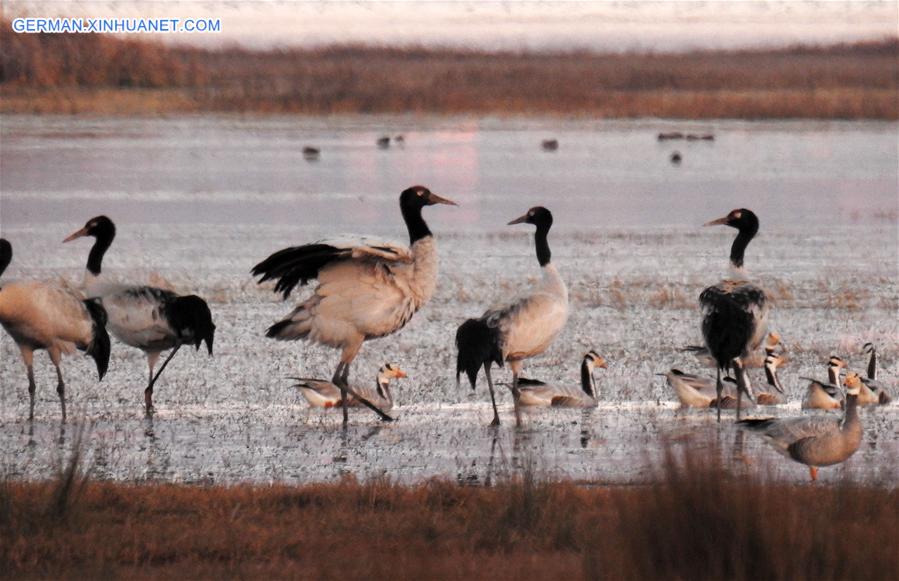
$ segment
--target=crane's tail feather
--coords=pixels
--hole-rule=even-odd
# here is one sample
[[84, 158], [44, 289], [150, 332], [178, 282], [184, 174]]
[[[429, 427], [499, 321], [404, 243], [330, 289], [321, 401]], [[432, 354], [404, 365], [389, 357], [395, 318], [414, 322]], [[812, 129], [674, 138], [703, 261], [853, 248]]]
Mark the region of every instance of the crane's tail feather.
[[200, 345], [205, 342], [210, 356], [213, 352], [213, 343], [216, 326], [213, 322], [211, 312], [206, 301], [195, 295], [177, 297], [167, 303], [165, 309], [165, 314], [170, 324], [180, 337], [188, 338], [193, 344], [195, 349], [199, 349]]
[[111, 350], [111, 343], [110, 338], [106, 329], [107, 319], [107, 314], [105, 309], [99, 301], [95, 299], [83, 300], [83, 302], [92, 320], [92, 337], [86, 348], [84, 349], [85, 353], [94, 359], [100, 380], [102, 380], [108, 369]]
[[309, 281], [317, 278], [319, 270], [330, 262], [352, 257], [352, 249], [335, 247], [329, 244], [314, 243], [283, 249], [273, 254], [253, 267], [251, 275], [261, 277], [258, 282], [261, 283], [270, 280], [277, 280], [274, 290], [286, 299], [297, 285], [303, 286]]
[[312, 319], [308, 310], [302, 304], [288, 317], [270, 326], [265, 333], [267, 337], [279, 340], [292, 340], [305, 339], [310, 333], [312, 329]]
[[482, 366], [494, 363], [502, 367], [503, 363], [502, 353], [500, 345], [501, 337], [498, 329], [490, 326], [482, 319], [468, 319], [458, 328], [455, 341], [458, 352], [457, 357], [457, 369], [456, 378], [458, 384], [462, 371], [466, 374], [473, 390], [475, 387], [478, 373]]

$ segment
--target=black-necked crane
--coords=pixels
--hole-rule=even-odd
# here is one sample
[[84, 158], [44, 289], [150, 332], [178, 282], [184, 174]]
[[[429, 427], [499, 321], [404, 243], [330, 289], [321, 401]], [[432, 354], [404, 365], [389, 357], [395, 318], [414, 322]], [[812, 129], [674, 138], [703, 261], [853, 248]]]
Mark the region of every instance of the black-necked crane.
[[520, 424], [520, 395], [518, 383], [524, 360], [543, 353], [561, 332], [567, 320], [568, 312], [568, 292], [564, 281], [551, 261], [551, 253], [547, 236], [553, 222], [552, 212], [543, 207], [533, 207], [524, 215], [512, 221], [508, 225], [526, 223], [536, 225], [535, 242], [537, 258], [543, 275], [527, 292], [509, 304], [485, 312], [480, 318], [467, 320], [458, 328], [456, 336], [457, 356], [457, 383], [462, 372], [466, 373], [474, 390], [480, 367], [484, 368], [490, 392], [494, 415], [491, 425], [496, 426], [500, 423], [490, 371], [492, 363], [502, 366], [504, 362], [509, 362], [513, 375], [511, 390], [515, 407], [516, 423]]
[[[724, 217], [708, 222], [703, 226], [726, 225], [737, 229], [738, 233], [732, 245], [730, 255], [731, 276], [714, 285], [707, 288], [701, 293], [699, 300], [703, 313], [701, 328], [705, 343], [716, 363], [718, 400], [722, 391], [721, 372], [733, 368], [738, 383], [737, 400], [737, 416], [739, 420], [741, 399], [744, 393], [752, 401], [751, 386], [742, 360], [757, 348], [766, 334], [769, 300], [764, 290], [746, 279], [743, 268], [744, 254], [747, 246], [759, 229], [759, 220], [753, 212], [747, 209], [735, 209]], [[717, 418], [720, 422], [720, 406]]]
[[[87, 300], [76, 290], [60, 282], [40, 281], [10, 281], [0, 286], [0, 323], [19, 347], [22, 359], [26, 367], [30, 400], [29, 420], [33, 420], [36, 388], [33, 370], [33, 352], [42, 349], [47, 351], [56, 370], [58, 379], [57, 390], [60, 401], [63, 421], [66, 420], [65, 384], [60, 367], [62, 355], [71, 353], [77, 348], [94, 359], [100, 381], [106, 373], [110, 354], [110, 340], [105, 328], [106, 314], [102, 306], [95, 301]], [[12, 246], [4, 239], [0, 239], [0, 276], [12, 259]]]
[[607, 369], [607, 363], [605, 359], [593, 350], [584, 355], [580, 367], [580, 386], [549, 384], [542, 381], [520, 377], [518, 384], [520, 395], [519, 405], [527, 407], [569, 407], [581, 408], [594, 407], [598, 405], [598, 391], [594, 372], [596, 368]]
[[[91, 237], [95, 239], [89, 254], [84, 279], [84, 291], [87, 296], [100, 300], [108, 315], [108, 328], [117, 339], [144, 352], [148, 359], [149, 377], [145, 391], [145, 410], [148, 415], [154, 411], [152, 398], [155, 382], [182, 345], [193, 345], [197, 350], [204, 341], [209, 354], [212, 355], [215, 326], [207, 302], [195, 295], [181, 296], [169, 290], [145, 285], [129, 285], [108, 281], [102, 274], [102, 261], [116, 234], [115, 224], [107, 216], [98, 216], [88, 221], [85, 226], [67, 237], [63, 242], [69, 242], [81, 237]], [[154, 376], [154, 370], [162, 352], [172, 350]]]
[[857, 451], [863, 438], [863, 430], [857, 407], [861, 381], [856, 373], [848, 373], [845, 380], [846, 396], [846, 407], [843, 419], [827, 416], [788, 418], [750, 419], [739, 422], [740, 426], [761, 433], [774, 447], [776, 451], [788, 458], [808, 466], [811, 479], [816, 481], [818, 467], [834, 465], [845, 461]]
[[[349, 394], [374, 411], [385, 421], [393, 419], [348, 386], [350, 367], [365, 341], [388, 336], [400, 330], [432, 296], [436, 288], [438, 272], [438, 254], [435, 240], [421, 213], [424, 207], [439, 204], [457, 205], [452, 201], [436, 195], [424, 186], [413, 186], [403, 191], [398, 201], [408, 232], [411, 247], [367, 238], [348, 240], [326, 240], [284, 249], [271, 255], [252, 269], [252, 275], [260, 277], [259, 282], [277, 280], [274, 290], [287, 299], [296, 285], [304, 285], [311, 280], [319, 280], [311, 296], [304, 300], [284, 319], [271, 326], [265, 335], [278, 340], [306, 340], [341, 350], [340, 361], [331, 381], [340, 388], [343, 403]], [[348, 421], [347, 408], [343, 404], [344, 424]]]
[[[408, 377], [406, 373], [397, 364], [386, 363], [379, 368], [374, 387], [353, 386], [352, 390], [383, 411], [390, 411], [394, 404], [393, 396], [390, 390], [390, 384], [392, 380]], [[295, 385], [312, 408], [333, 408], [341, 403], [341, 391], [333, 382], [322, 379], [312, 378], [290, 378], [298, 382]], [[350, 396], [347, 401], [347, 406], [358, 406], [363, 404]]]

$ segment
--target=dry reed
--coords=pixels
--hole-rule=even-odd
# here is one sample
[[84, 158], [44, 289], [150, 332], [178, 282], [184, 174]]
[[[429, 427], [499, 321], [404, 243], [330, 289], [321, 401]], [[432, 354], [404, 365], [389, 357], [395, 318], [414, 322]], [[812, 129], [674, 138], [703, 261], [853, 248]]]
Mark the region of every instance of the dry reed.
[[895, 579], [899, 573], [899, 493], [894, 484], [867, 485], [845, 480], [829, 487], [784, 484], [766, 475], [764, 468], [753, 467], [754, 476], [736, 475], [721, 464], [719, 452], [683, 454], [671, 449], [654, 482], [643, 486], [588, 486], [542, 480], [531, 470], [491, 487], [470, 487], [438, 480], [406, 486], [380, 479], [362, 483], [349, 479], [333, 484], [214, 487], [162, 484], [88, 483], [79, 495], [68, 497], [64, 519], [47, 508], [58, 506], [60, 482], [3, 482], [0, 488], [0, 577], [81, 578], [85, 577], [178, 578], [233, 577], [411, 579], [431, 578], [664, 579]]
[[204, 111], [321, 114], [363, 113], [528, 114], [587, 115], [605, 117], [738, 118], [899, 118], [899, 42], [895, 39], [838, 46], [671, 54], [523, 53], [444, 49], [338, 46], [329, 48], [257, 51], [232, 49], [214, 51], [183, 47], [179, 48], [96, 35], [30, 35], [10, 33], [9, 22], [0, 22], [0, 94], [3, 98], [2, 111], [124, 114]]

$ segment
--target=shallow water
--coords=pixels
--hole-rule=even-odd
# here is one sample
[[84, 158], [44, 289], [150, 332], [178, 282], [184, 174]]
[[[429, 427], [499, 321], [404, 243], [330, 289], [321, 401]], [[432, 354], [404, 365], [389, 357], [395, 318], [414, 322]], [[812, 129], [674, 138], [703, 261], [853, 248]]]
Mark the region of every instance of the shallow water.
[[[649, 478], [664, 439], [701, 447], [717, 441], [727, 450], [742, 446], [730, 421], [717, 428], [708, 413], [674, 412], [671, 393], [657, 374], [675, 366], [696, 372], [702, 368], [679, 348], [700, 342], [696, 296], [722, 273], [733, 231], [697, 227], [737, 206], [752, 207], [762, 219], [762, 231], [746, 253], [749, 272], [778, 300], [770, 323], [783, 334], [793, 360], [781, 374], [794, 406], [752, 413], [797, 414], [805, 375], [824, 376], [824, 361], [835, 352], [861, 371], [866, 361], [859, 349], [866, 340], [878, 343], [882, 377], [895, 387], [899, 371], [896, 123], [611, 122], [394, 119], [196, 118], [141, 120], [5, 117], [2, 121], [0, 229], [15, 244], [15, 259], [5, 278], [62, 276], [79, 281], [89, 242], [60, 245], [62, 238], [99, 212], [110, 215], [120, 228], [103, 270], [124, 281], [145, 282], [162, 277], [179, 290], [207, 297], [218, 326], [215, 357], [179, 352], [156, 387], [157, 416], [150, 425], [141, 414], [145, 361], [140, 352], [115, 343], [108, 376], [98, 384], [88, 360], [74, 356], [65, 363], [73, 420], [61, 436], [52, 367], [43, 354], [37, 356], [38, 401], [33, 429], [23, 419], [27, 413], [26, 381], [16, 347], [5, 333], [0, 340], [0, 447], [7, 473], [24, 478], [45, 477], [74, 442], [82, 420], [93, 471], [101, 478], [220, 482], [285, 480], [295, 482], [385, 474], [408, 482], [435, 476], [478, 482], [530, 465], [551, 476], [628, 483]], [[348, 231], [405, 238], [396, 206], [398, 192], [414, 182], [461, 202], [460, 208], [436, 207], [425, 211], [440, 244], [442, 275], [436, 296], [401, 333], [366, 345], [354, 366], [354, 382], [369, 382], [382, 362], [398, 362], [411, 376], [393, 386], [401, 407], [397, 423], [382, 426], [369, 414], [355, 410], [348, 432], [340, 430], [338, 414], [308, 410], [286, 377], [297, 375], [331, 376], [337, 355], [320, 347], [267, 341], [262, 331], [291, 308], [248, 276], [249, 268], [275, 249]], [[609, 360], [609, 369], [596, 372], [603, 405], [591, 412], [556, 410], [528, 414], [524, 430], [489, 430], [489, 400], [483, 380], [474, 394], [455, 383], [452, 337], [458, 323], [524, 287], [537, 273], [528, 228], [502, 226], [537, 202], [553, 209], [556, 221], [550, 237], [554, 260], [570, 286], [572, 314], [565, 332], [547, 353], [526, 365], [527, 376], [574, 383], [582, 352], [594, 347]], [[847, 465], [821, 472], [826, 479], [845, 473], [876, 479], [899, 457], [899, 406], [864, 411], [867, 440]], [[742, 444], [749, 455], [771, 459], [784, 476], [802, 480], [807, 473], [747, 436]], [[716, 133], [715, 142], [656, 142], [655, 133], [674, 130]], [[406, 145], [378, 151], [373, 141], [384, 133], [405, 133]], [[323, 148], [320, 162], [305, 162], [299, 153], [305, 143]], [[553, 136], [562, 144], [555, 154], [540, 151], [539, 140]], [[667, 162], [673, 148], [685, 156], [680, 168]], [[509, 394], [502, 392], [503, 418], [510, 423]]]

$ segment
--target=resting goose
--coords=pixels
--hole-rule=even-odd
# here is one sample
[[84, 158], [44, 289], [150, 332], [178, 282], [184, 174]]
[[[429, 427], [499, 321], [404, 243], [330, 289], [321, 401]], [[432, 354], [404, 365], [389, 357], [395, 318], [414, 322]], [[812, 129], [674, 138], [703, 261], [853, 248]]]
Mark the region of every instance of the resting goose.
[[604, 358], [592, 350], [584, 355], [580, 368], [581, 381], [579, 388], [571, 385], [553, 385], [537, 380], [520, 377], [518, 383], [520, 394], [520, 406], [539, 407], [595, 407], [598, 402], [598, 391], [594, 374], [596, 368], [607, 369], [607, 364]]
[[[361, 396], [383, 411], [390, 411], [395, 404], [389, 387], [391, 380], [408, 377], [406, 373], [395, 364], [385, 363], [378, 371], [374, 387], [353, 386], [353, 391]], [[326, 408], [336, 407], [341, 401], [341, 390], [331, 382], [326, 380], [313, 378], [290, 378], [298, 382], [295, 387], [299, 388], [303, 396], [311, 407]], [[361, 402], [350, 396], [347, 401], [347, 406], [361, 406]]]

